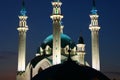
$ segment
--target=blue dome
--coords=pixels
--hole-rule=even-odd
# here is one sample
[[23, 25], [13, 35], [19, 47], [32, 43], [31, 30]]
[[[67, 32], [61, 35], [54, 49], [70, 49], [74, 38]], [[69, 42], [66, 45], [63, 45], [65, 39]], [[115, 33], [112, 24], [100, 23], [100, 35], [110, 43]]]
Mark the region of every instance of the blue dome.
[[[62, 33], [61, 36], [61, 47], [64, 48], [65, 46], [70, 44], [71, 49], [72, 48], [76, 45], [75, 44], [70, 37], [65, 34]], [[41, 46], [43, 47], [41, 48], [45, 48], [46, 45], [49, 45], [52, 49], [53, 41], [53, 35], [49, 35], [44, 41]]]

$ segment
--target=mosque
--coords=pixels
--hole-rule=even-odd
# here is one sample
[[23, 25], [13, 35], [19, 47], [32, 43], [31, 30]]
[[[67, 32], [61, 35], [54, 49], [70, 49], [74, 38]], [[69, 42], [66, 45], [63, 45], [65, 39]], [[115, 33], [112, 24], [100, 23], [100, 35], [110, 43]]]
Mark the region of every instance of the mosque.
[[[95, 71], [100, 71], [100, 64], [99, 47], [99, 33], [100, 27], [98, 23], [98, 19], [99, 15], [97, 14], [96, 3], [95, 5], [95, 0], [93, 0], [93, 4], [90, 16], [91, 22], [89, 26], [89, 30], [91, 31], [91, 35], [92, 59], [92, 66], [89, 66], [89, 64], [85, 59], [85, 53], [86, 55], [85, 49], [85, 45], [84, 40], [82, 36], [80, 36], [78, 41], [77, 44], [74, 43], [70, 37], [66, 34], [64, 34], [64, 27], [62, 23], [62, 20], [64, 16], [62, 15], [61, 8], [62, 3], [60, 0], [56, 0], [52, 1], [52, 4], [53, 8], [52, 15], [49, 17], [52, 19], [53, 23], [53, 33], [46, 38], [41, 45], [37, 50], [36, 56], [26, 65], [28, 66], [24, 65], [26, 64], [26, 34], [29, 29], [28, 25], [27, 24], [27, 20], [28, 16], [26, 15], [27, 11], [26, 12], [25, 4], [24, 0], [23, 0], [22, 4], [22, 8], [20, 12], [19, 19], [19, 25], [17, 29], [19, 33], [19, 37], [18, 54], [18, 64], [17, 75], [16, 79], [19, 80], [30, 80], [36, 76], [39, 73], [45, 70], [50, 67], [57, 65], [59, 65], [67, 61], [69, 55], [70, 55], [72, 60], [74, 61], [79, 65], [91, 67], [91, 68], [97, 70]], [[70, 53], [69, 51], [70, 49]]]

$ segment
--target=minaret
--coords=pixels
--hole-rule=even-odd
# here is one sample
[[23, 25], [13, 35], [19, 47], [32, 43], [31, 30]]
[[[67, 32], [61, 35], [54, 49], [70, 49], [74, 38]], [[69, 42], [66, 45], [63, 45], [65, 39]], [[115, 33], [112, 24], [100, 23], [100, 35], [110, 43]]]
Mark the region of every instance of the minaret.
[[91, 20], [91, 24], [89, 26], [90, 32], [91, 30], [91, 34], [92, 48], [92, 67], [97, 70], [100, 70], [100, 63], [99, 50], [99, 32], [100, 26], [98, 24], [98, 19], [99, 15], [97, 13], [96, 5], [95, 4], [95, 0], [93, 0], [93, 8], [92, 8], [90, 16]]
[[78, 61], [80, 64], [84, 65], [85, 63], [85, 59], [84, 61], [85, 55], [85, 46], [84, 41], [82, 36], [80, 36], [78, 41], [77, 48]]
[[22, 4], [22, 8], [20, 12], [19, 21], [20, 19], [19, 23], [19, 27], [17, 29], [19, 33], [19, 40], [18, 53], [18, 74], [20, 72], [24, 72], [25, 70], [25, 65], [26, 59], [25, 61], [26, 55], [26, 33], [28, 29], [27, 22], [26, 21], [28, 17], [26, 16], [26, 12], [24, 0], [23, 0]]
[[61, 63], [61, 36], [60, 38], [61, 32], [61, 27], [60, 23], [63, 17], [63, 15], [61, 15], [61, 8], [62, 2], [58, 1], [60, 0], [55, 0], [52, 2], [53, 10], [52, 15], [50, 17], [53, 21], [53, 65]]

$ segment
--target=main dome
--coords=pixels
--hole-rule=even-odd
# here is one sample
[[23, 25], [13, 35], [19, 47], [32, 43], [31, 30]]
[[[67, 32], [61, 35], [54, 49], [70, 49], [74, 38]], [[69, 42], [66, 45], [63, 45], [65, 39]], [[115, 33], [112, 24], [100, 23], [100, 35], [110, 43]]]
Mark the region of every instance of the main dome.
[[[67, 45], [71, 45], [70, 46], [72, 49], [75, 45], [75, 44], [69, 36], [65, 34], [61, 33], [61, 47], [63, 48], [67, 46]], [[43, 48], [45, 48], [48, 44], [52, 49], [53, 43], [53, 35], [49, 35], [43, 42], [41, 46]]]
[[70, 59], [65, 62], [64, 63], [52, 66], [40, 72], [35, 76], [31, 79], [33, 80], [110, 80], [109, 78], [99, 71], [96, 70], [90, 67], [82, 65], [79, 65], [75, 62]]

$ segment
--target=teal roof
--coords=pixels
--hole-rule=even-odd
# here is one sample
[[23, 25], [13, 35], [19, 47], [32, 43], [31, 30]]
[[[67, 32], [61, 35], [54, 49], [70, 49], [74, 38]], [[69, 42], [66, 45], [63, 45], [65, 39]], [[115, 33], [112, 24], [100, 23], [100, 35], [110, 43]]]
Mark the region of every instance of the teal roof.
[[25, 7], [25, 3], [24, 0], [22, 2], [22, 8], [20, 12], [21, 15], [24, 16], [25, 16], [27, 12]]
[[97, 12], [95, 0], [93, 0], [93, 7], [91, 11], [91, 12], [93, 15], [97, 14]]
[[[61, 46], [63, 49], [66, 45], [70, 45], [71, 49], [72, 48], [76, 45], [75, 44], [72, 40], [68, 35], [62, 33], [61, 36]], [[49, 45], [52, 49], [53, 41], [53, 35], [49, 35], [44, 41], [41, 45], [42, 48], [45, 48], [46, 45]]]
[[80, 44], [84, 44], [84, 40], [82, 36], [80, 36], [78, 42]]

